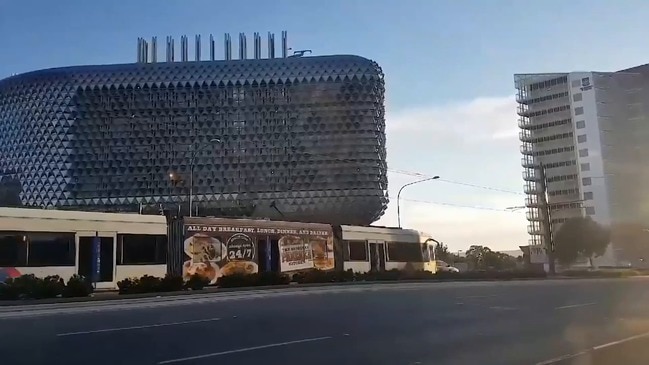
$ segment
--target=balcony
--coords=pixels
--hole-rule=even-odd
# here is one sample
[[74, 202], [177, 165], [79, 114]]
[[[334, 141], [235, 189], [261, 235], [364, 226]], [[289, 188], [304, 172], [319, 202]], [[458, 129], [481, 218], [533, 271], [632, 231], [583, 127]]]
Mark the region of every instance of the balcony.
[[526, 197], [525, 202], [526, 207], [531, 208], [537, 208], [542, 206], [540, 200], [537, 195], [530, 195]]
[[535, 169], [529, 168], [531, 169], [526, 169], [522, 172], [522, 176], [525, 181], [535, 181], [533, 182], [540, 181], [540, 179], [539, 172]]
[[540, 209], [536, 209], [532, 208], [526, 212], [526, 217], [528, 221], [532, 221], [539, 222], [543, 221], [543, 218], [539, 210]]
[[519, 89], [519, 91], [516, 96], [516, 102], [520, 104], [527, 104], [529, 101], [529, 97], [527, 93], [524, 89]]
[[519, 140], [523, 142], [531, 142], [533, 138], [532, 132], [529, 130], [524, 129], [519, 132]]
[[534, 157], [530, 156], [524, 156], [521, 160], [521, 165], [526, 168], [536, 168], [540, 166], [540, 164]]
[[524, 193], [527, 194], [539, 194], [541, 193], [541, 189], [540, 185], [534, 182], [528, 181], [524, 186]]
[[522, 117], [529, 117], [532, 112], [529, 107], [525, 104], [519, 104], [518, 108], [517, 109], [517, 114]]
[[532, 235], [543, 235], [544, 233], [540, 223], [538, 222], [534, 222], [530, 224], [529, 224], [527, 228], [529, 234]]
[[528, 155], [532, 155], [534, 152], [533, 146], [531, 143], [525, 142], [520, 146], [520, 152], [523, 154]]
[[521, 117], [518, 121], [518, 127], [522, 129], [528, 129], [532, 126], [534, 125], [534, 124], [530, 118], [525, 117]]

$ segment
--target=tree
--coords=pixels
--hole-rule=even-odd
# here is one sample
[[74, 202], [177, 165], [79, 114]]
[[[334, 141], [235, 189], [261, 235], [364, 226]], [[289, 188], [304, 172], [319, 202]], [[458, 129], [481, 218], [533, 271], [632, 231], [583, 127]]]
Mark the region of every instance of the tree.
[[439, 242], [437, 243], [436, 243], [434, 247], [435, 257], [437, 260], [441, 260], [447, 262], [449, 262], [452, 257], [451, 253], [448, 250], [448, 246], [443, 243]]
[[610, 241], [610, 231], [593, 220], [589, 217], [578, 217], [570, 219], [563, 223], [553, 238], [555, 256], [562, 265], [569, 265], [573, 263], [580, 257], [589, 258], [592, 267], [592, 257], [603, 256]]
[[466, 259], [472, 268], [478, 270], [503, 270], [514, 269], [516, 266], [516, 258], [504, 253], [493, 251], [488, 247], [479, 245], [472, 245], [466, 252]]

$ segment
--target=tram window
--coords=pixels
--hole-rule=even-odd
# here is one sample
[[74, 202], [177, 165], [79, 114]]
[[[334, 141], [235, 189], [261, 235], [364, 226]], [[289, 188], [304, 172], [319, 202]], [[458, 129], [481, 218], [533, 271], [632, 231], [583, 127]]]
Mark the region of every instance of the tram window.
[[365, 241], [348, 241], [349, 261], [367, 261], [368, 257], [367, 242]]
[[167, 237], [163, 235], [125, 234], [118, 234], [118, 240], [117, 265], [140, 264], [164, 264], [166, 261], [167, 247]]
[[423, 262], [423, 257], [421, 247], [418, 243], [410, 243], [392, 242], [387, 243], [388, 259], [389, 261], [410, 262]]
[[75, 266], [75, 233], [28, 233], [27, 236], [28, 243], [27, 266], [43, 267], [44, 266]]
[[26, 237], [24, 233], [18, 232], [0, 232], [0, 267], [14, 267], [25, 266], [26, 242]]

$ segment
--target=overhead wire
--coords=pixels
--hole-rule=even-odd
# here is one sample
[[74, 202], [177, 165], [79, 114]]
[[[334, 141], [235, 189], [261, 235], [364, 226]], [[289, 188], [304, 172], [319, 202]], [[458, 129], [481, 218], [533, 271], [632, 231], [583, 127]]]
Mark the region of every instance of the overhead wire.
[[[520, 213], [520, 211], [516, 210], [489, 207], [466, 205], [442, 202], [438, 202], [423, 200], [402, 198], [401, 200], [413, 202], [429, 204], [462, 208], [502, 212], [513, 213]], [[512, 194], [523, 195], [522, 193], [504, 189], [456, 181], [439, 178], [438, 181], [475, 188]], [[389, 172], [410, 176], [425, 178], [433, 178], [434, 176], [416, 172], [394, 169], [388, 169]]]
[[[487, 190], [500, 192], [504, 193], [520, 195], [524, 195], [523, 193], [505, 189], [499, 188], [468, 183], [440, 178], [436, 180], [439, 181], [451, 184], [459, 185], [476, 188]], [[392, 172], [398, 174], [411, 176], [425, 178], [431, 178], [434, 176], [421, 173], [402, 170], [394, 169], [388, 169], [388, 172]]]
[[512, 213], [520, 213], [520, 211], [517, 211], [505, 209], [489, 207], [475, 206], [458, 204], [441, 202], [437, 202], [424, 200], [414, 199], [401, 198], [400, 200], [418, 203], [421, 203], [437, 205], [454, 207], [471, 209], [484, 210], [501, 212]]

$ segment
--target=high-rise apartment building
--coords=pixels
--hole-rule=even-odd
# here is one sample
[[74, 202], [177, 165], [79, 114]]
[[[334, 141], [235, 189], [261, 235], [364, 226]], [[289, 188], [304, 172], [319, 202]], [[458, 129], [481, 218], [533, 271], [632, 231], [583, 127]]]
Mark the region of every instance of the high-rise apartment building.
[[[543, 237], [544, 232], [541, 193], [540, 166], [545, 168], [548, 203], [551, 209], [551, 226], [554, 233], [569, 217], [590, 216], [596, 221], [609, 227], [649, 222], [649, 189], [644, 188], [649, 181], [649, 170], [646, 165], [649, 160], [649, 126], [646, 111], [649, 105], [649, 64], [617, 72], [580, 72], [545, 74], [515, 74], [518, 108], [524, 185], [531, 250], [538, 252], [545, 247]], [[618, 265], [615, 242], [611, 243], [605, 255], [595, 261], [600, 265]]]

